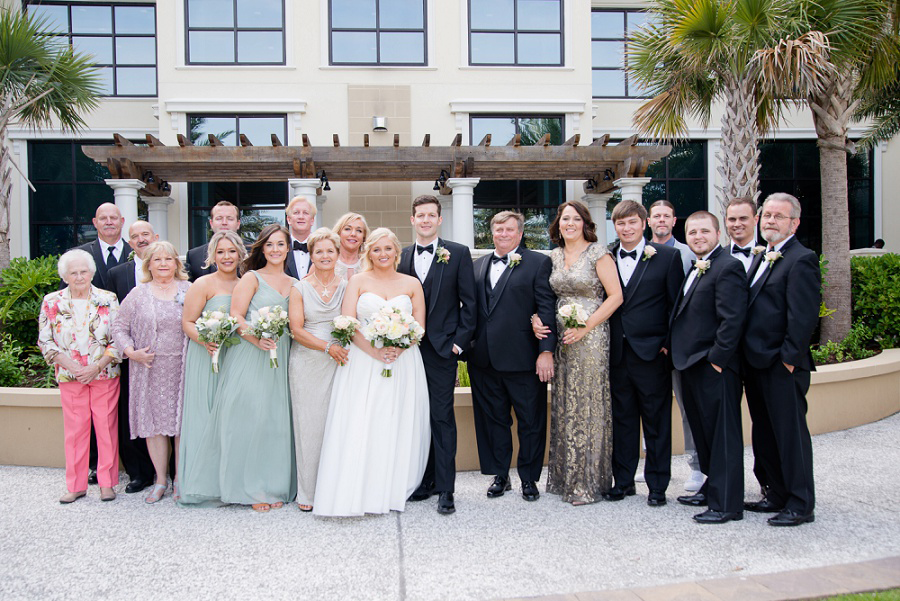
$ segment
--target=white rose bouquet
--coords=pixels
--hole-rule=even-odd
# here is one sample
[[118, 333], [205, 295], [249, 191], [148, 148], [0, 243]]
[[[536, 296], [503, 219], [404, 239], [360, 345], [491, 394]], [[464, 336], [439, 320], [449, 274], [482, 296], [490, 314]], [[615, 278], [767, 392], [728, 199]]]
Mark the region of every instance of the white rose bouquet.
[[343, 347], [347, 347], [350, 343], [354, 334], [361, 325], [357, 319], [348, 316], [338, 315], [332, 322], [332, 327], [331, 336]]
[[[287, 311], [279, 305], [272, 305], [274, 306], [262, 307], [257, 311], [251, 312], [251, 321], [246, 332], [260, 339], [266, 338], [276, 340], [282, 336], [289, 324], [289, 320]], [[274, 348], [269, 351], [270, 362], [270, 368], [278, 368], [277, 348]]]
[[570, 303], [561, 306], [558, 311], [558, 315], [563, 318], [563, 324], [565, 328], [575, 328], [586, 327], [586, 323], [588, 316], [581, 303]]
[[222, 309], [210, 311], [204, 311], [195, 323], [200, 341], [205, 344], [213, 344], [218, 345], [212, 356], [212, 363], [211, 368], [214, 373], [219, 373], [219, 356], [223, 347], [232, 346], [239, 343], [239, 339], [233, 335], [238, 326], [237, 320]]
[[[370, 341], [372, 346], [379, 349], [384, 347], [407, 348], [420, 342], [424, 334], [424, 329], [410, 314], [389, 306], [385, 306], [371, 317], [362, 328], [362, 333], [366, 340]], [[392, 377], [392, 368], [391, 364], [385, 364], [380, 375], [384, 377]]]

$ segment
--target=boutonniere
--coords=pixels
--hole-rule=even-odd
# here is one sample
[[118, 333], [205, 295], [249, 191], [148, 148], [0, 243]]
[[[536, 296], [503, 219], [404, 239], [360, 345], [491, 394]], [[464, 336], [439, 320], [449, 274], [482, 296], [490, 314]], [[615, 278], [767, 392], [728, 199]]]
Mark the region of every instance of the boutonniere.
[[508, 268], [511, 269], [518, 265], [521, 261], [522, 258], [520, 254], [515, 252], [511, 252], [507, 254], [508, 260]]
[[436, 257], [436, 261], [439, 263], [447, 264], [451, 256], [450, 252], [447, 248], [442, 246], [438, 246], [435, 253]]
[[647, 244], [644, 249], [643, 254], [642, 261], [646, 261], [653, 257], [657, 254], [657, 249]]
[[780, 259], [784, 255], [779, 251], [770, 251], [765, 253], [765, 260], [769, 265], [770, 269], [776, 261]]
[[751, 251], [754, 256], [759, 254], [765, 251], [767, 247], [760, 245], [756, 245], [758, 246], [753, 247], [752, 251]]
[[185, 292], [183, 289], [179, 289], [176, 293], [174, 299], [174, 300], [178, 305], [182, 305], [183, 307], [185, 300]]
[[696, 277], [698, 278], [705, 274], [705, 273], [709, 268], [711, 264], [711, 260], [697, 260], [693, 266], [697, 269], [697, 273]]
[[127, 261], [133, 261], [135, 257], [135, 252], [133, 249], [129, 254], [127, 258]]

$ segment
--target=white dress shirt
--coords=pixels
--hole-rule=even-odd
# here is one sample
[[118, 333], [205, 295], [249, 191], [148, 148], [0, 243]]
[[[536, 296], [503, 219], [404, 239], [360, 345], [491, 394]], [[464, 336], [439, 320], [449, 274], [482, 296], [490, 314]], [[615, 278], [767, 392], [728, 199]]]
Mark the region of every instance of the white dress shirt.
[[[494, 288], [505, 270], [509, 268], [508, 259], [508, 254], [506, 263], [500, 261], [494, 262], [492, 261], [490, 269], [490, 284], [492, 289]], [[500, 256], [496, 252], [492, 254], [498, 257]]]
[[104, 264], [106, 264], [109, 253], [109, 247], [113, 246], [113, 255], [117, 263], [121, 260], [124, 247], [124, 241], [121, 237], [114, 245], [111, 245], [98, 238], [97, 240], [100, 246]]
[[143, 276], [142, 265], [143, 261], [135, 254], [134, 260], [135, 280], [136, 287], [145, 284], [141, 281]]
[[621, 279], [624, 285], [627, 286], [637, 266], [638, 261], [642, 260], [646, 242], [644, 238], [642, 237], [635, 248], [636, 254], [635, 258], [629, 257], [621, 258], [621, 251], [625, 250], [621, 245], [615, 257]]
[[[308, 272], [310, 265], [310, 256], [308, 252], [297, 250], [290, 250], [293, 254], [295, 265], [297, 270], [298, 278], [302, 279]], [[295, 241], [302, 243], [307, 243], [309, 236], [304, 240], [298, 240], [291, 235], [291, 249], [293, 249], [293, 242]]]
[[[414, 266], [418, 279], [424, 284], [426, 278], [432, 265], [437, 244], [436, 239], [427, 244], [422, 244], [417, 241], [412, 251], [414, 254]], [[425, 247], [430, 249], [419, 253], [417, 246]]]
[[[754, 257], [752, 250], [755, 246], [755, 241], [751, 241], [749, 245], [745, 247], [738, 245], [732, 240], [728, 247], [728, 251], [731, 255], [733, 257], [741, 261], [744, 268], [745, 272], [749, 272], [750, 266]], [[734, 246], [741, 248], [746, 248], [751, 251], [746, 255], [740, 252], [734, 253]]]
[[[769, 267], [769, 262], [763, 258], [751, 282], [751, 287], [755, 285]], [[786, 239], [779, 243], [773, 248], [767, 247], [768, 248], [763, 252], [780, 251], [784, 244], [794, 236], [790, 234]]]

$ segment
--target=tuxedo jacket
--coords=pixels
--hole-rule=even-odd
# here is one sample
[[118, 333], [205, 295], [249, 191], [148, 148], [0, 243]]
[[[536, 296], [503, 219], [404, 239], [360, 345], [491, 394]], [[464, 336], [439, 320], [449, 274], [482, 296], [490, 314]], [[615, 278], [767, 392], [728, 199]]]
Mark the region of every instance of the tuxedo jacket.
[[[782, 257], [775, 261], [750, 289], [747, 316], [747, 325], [742, 346], [746, 361], [755, 369], [765, 369], [779, 361], [811, 371], [815, 370], [809, 346], [811, 338], [819, 319], [820, 295], [820, 270], [817, 255], [792, 236], [781, 249]], [[765, 253], [758, 253], [749, 269], [750, 281], [762, 264]]]
[[[98, 239], [75, 248], [89, 252], [92, 256], [96, 265], [96, 271], [91, 282], [94, 286], [105, 290], [109, 290], [107, 277], [108, 271], [106, 264], [106, 255], [105, 248], [101, 248], [100, 240]], [[128, 261], [128, 257], [132, 250], [128, 242], [124, 242], [122, 252], [116, 265], [120, 265]]]
[[726, 253], [721, 247], [717, 246], [709, 257], [710, 266], [704, 274], [694, 280], [687, 292], [682, 294], [672, 314], [670, 329], [670, 354], [675, 369], [684, 370], [703, 360], [739, 373], [740, 367], [739, 349], [746, 314], [748, 295], [746, 275], [740, 262]]
[[284, 263], [284, 269], [285, 273], [296, 279], [302, 279], [298, 273], [293, 251], [289, 248], [287, 253], [287, 257]]
[[128, 294], [132, 290], [136, 287], [137, 283], [135, 273], [135, 262], [132, 260], [110, 269], [108, 273], [109, 291], [115, 294], [120, 304]]
[[190, 281], [193, 282], [201, 276], [206, 275], [215, 271], [215, 266], [211, 265], [205, 268], [203, 266], [207, 258], [208, 244], [203, 244], [187, 251], [186, 256], [186, 268]]
[[[476, 312], [475, 286], [472, 258], [467, 246], [437, 238], [437, 247], [444, 247], [451, 254], [447, 263], [439, 262], [435, 253], [433, 261], [423, 284], [426, 312], [425, 335], [437, 354], [444, 358], [452, 358], [454, 344], [463, 350], [468, 348], [475, 330]], [[415, 268], [415, 244], [403, 249], [398, 271], [418, 279]]]
[[491, 292], [489, 278], [492, 253], [479, 258], [474, 264], [477, 312], [477, 324], [468, 360], [480, 367], [491, 367], [500, 372], [513, 372], [534, 371], [538, 354], [545, 351], [554, 351], [556, 344], [556, 333], [553, 327], [547, 337], [539, 342], [534, 335], [531, 324], [531, 316], [536, 312], [544, 324], [556, 324], [556, 299], [548, 281], [552, 268], [550, 258], [520, 246], [515, 252], [521, 255], [521, 262], [512, 268], [508, 267], [504, 270], [495, 287]]
[[[627, 286], [619, 279], [623, 292], [623, 302], [610, 319], [610, 363], [617, 366], [623, 357], [623, 344], [626, 339], [634, 352], [644, 361], [650, 361], [657, 357], [667, 340], [669, 327], [669, 318], [678, 299], [684, 277], [680, 252], [673, 247], [647, 242], [646, 246], [656, 249], [656, 255], [647, 259], [638, 258], [636, 266]], [[612, 251], [614, 259], [618, 264], [618, 243]]]

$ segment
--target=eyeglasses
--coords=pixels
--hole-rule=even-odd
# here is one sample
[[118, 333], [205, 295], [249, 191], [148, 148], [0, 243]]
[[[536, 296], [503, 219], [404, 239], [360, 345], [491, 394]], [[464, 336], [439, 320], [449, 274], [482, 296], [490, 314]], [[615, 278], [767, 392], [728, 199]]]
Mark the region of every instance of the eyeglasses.
[[764, 220], [774, 220], [780, 222], [786, 220], [792, 219], [792, 217], [779, 214], [764, 213], [760, 216]]

